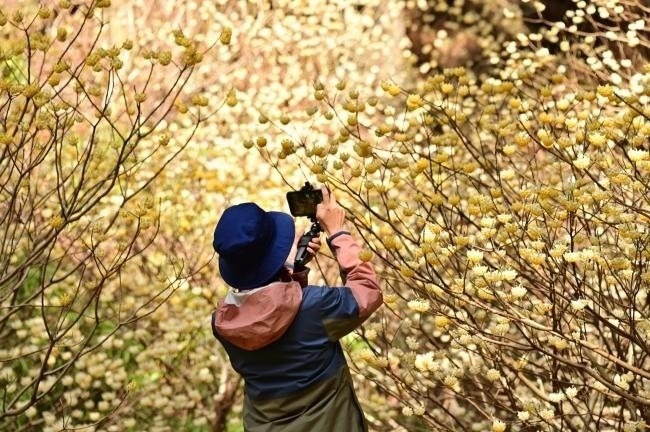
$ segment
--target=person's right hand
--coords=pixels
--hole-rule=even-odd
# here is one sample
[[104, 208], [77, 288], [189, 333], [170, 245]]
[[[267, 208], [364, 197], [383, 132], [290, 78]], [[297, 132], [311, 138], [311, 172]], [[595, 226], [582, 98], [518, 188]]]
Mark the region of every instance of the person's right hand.
[[323, 196], [323, 201], [317, 205], [316, 217], [324, 231], [329, 236], [343, 230], [345, 219], [345, 210], [337, 203], [333, 193], [329, 191], [327, 187], [323, 185], [321, 189]]

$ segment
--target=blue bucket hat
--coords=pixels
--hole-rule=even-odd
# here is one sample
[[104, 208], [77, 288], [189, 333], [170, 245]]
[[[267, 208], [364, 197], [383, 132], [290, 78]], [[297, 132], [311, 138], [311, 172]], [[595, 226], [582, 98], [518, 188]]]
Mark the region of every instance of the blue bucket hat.
[[214, 250], [219, 254], [219, 268], [221, 276], [227, 284], [236, 289], [250, 289], [262, 286], [278, 273], [286, 261], [294, 241], [295, 227], [292, 217], [285, 213], [279, 212], [266, 212], [254, 203], [243, 203], [226, 209], [217, 224], [214, 232], [213, 245]]

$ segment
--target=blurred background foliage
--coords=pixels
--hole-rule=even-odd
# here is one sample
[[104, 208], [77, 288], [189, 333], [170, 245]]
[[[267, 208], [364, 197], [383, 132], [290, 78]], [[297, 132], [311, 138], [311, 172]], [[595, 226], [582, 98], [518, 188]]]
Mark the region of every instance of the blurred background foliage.
[[[351, 223], [374, 256], [385, 285], [386, 305], [364, 328], [344, 341], [372, 430], [643, 430], [650, 422], [647, 277], [648, 202], [647, 198], [649, 7], [638, 1], [393, 0], [215, 1], [4, 1], [0, 10], [0, 117], [0, 214], [3, 226], [0, 283], [0, 429], [27, 431], [91, 430], [106, 431], [240, 431], [241, 383], [210, 331], [209, 314], [226, 290], [217, 273], [211, 246], [212, 229], [223, 207], [251, 199], [268, 209], [285, 209], [284, 193], [307, 180], [330, 183], [348, 209]], [[337, 272], [325, 250], [312, 281], [334, 283]]]

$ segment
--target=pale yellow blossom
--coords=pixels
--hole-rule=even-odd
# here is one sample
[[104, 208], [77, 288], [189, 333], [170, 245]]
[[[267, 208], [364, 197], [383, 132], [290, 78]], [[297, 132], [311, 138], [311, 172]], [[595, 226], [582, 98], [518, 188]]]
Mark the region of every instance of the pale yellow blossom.
[[636, 162], [644, 160], [647, 160], [649, 157], [649, 152], [646, 150], [634, 149], [630, 149], [632, 150], [628, 150], [628, 157], [629, 157], [631, 161]]
[[416, 299], [409, 301], [407, 304], [408, 308], [416, 312], [427, 312], [430, 308], [430, 304], [429, 300], [417, 299]]
[[506, 425], [503, 421], [499, 420], [494, 420], [492, 424], [492, 432], [505, 432], [506, 430]]
[[482, 261], [483, 257], [483, 252], [479, 250], [473, 249], [467, 251], [467, 258], [469, 262], [475, 264]]
[[598, 132], [593, 132], [589, 134], [588, 133], [588, 138], [587, 138], [589, 143], [597, 147], [600, 147], [607, 142], [607, 140], [606, 136]]
[[591, 162], [589, 156], [583, 154], [579, 154], [577, 158], [573, 160], [573, 163], [575, 167], [581, 169], [585, 169], [589, 167]]

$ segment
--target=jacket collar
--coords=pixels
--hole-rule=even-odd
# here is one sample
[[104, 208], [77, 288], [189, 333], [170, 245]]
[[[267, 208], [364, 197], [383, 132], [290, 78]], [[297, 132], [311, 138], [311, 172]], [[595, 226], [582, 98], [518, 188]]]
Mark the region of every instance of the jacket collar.
[[241, 291], [230, 290], [227, 295], [220, 303], [213, 317], [213, 330], [224, 339], [238, 347], [247, 350], [255, 350], [270, 344], [282, 336], [293, 321], [299, 309], [302, 298], [302, 290], [299, 282], [293, 281], [291, 282], [274, 282], [266, 286], [249, 290]]

